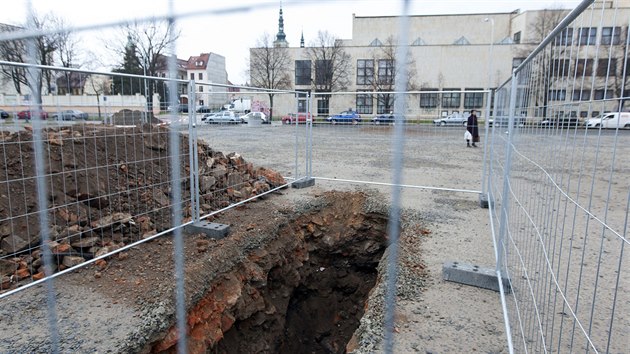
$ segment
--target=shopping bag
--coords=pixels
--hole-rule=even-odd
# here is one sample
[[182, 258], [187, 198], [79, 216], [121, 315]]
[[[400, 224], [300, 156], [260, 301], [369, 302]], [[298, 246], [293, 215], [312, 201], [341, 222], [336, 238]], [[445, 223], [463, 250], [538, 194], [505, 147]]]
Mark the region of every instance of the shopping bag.
[[466, 129], [464, 136], [465, 140], [472, 140], [472, 136], [470, 132], [467, 130]]

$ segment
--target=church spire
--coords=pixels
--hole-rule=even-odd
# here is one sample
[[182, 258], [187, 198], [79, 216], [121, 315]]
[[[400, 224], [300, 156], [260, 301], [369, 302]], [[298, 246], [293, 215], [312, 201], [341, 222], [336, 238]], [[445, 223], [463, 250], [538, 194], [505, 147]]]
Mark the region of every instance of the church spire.
[[288, 43], [286, 40], [286, 36], [284, 32], [284, 24], [282, 7], [282, 3], [280, 2], [279, 18], [278, 25], [278, 32], [276, 36], [276, 40], [274, 42], [274, 46], [279, 47], [288, 47]]
[[303, 30], [301, 34], [300, 47], [303, 48], [305, 47], [303, 32]]

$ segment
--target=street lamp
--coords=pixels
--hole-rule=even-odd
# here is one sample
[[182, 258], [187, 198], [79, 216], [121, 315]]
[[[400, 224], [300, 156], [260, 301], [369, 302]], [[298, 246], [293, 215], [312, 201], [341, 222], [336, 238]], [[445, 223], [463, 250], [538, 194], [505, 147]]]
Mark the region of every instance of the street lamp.
[[491, 34], [490, 39], [488, 69], [488, 89], [492, 88], [491, 87], [492, 81], [492, 62], [494, 35], [494, 19], [492, 18], [485, 18], [484, 17], [483, 22], [490, 22], [491, 24]]

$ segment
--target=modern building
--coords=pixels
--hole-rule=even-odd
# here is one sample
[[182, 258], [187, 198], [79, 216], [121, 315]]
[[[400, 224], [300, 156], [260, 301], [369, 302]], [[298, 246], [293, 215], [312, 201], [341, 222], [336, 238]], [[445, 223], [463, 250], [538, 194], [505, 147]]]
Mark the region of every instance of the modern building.
[[[488, 90], [495, 89], [508, 79], [513, 71], [570, 10], [564, 9], [543, 10], [490, 13], [409, 16], [408, 50], [410, 54], [407, 60], [409, 75], [408, 91], [417, 93], [408, 94], [406, 115], [422, 118], [433, 118], [457, 112], [464, 113], [472, 109], [481, 110], [481, 116], [485, 115]], [[314, 57], [309, 47], [288, 47], [291, 60], [291, 89], [307, 92], [314, 96], [312, 111], [322, 116], [350, 108], [368, 116], [388, 112], [393, 109], [393, 96], [379, 93], [395, 90], [394, 79], [398, 67], [395, 56], [399, 33], [399, 16], [371, 16], [367, 17], [352, 15], [352, 39], [338, 39], [336, 43], [350, 56], [346, 86], [335, 89], [348, 94], [335, 93], [329, 97], [319, 92], [318, 83], [321, 72], [332, 66]], [[585, 49], [601, 43], [603, 52], [607, 44], [625, 48], [628, 31], [627, 20], [630, 16], [630, 0], [625, 0], [595, 1], [596, 11], [588, 12], [589, 18], [575, 23], [586, 23], [583, 27], [569, 28], [561, 44], [571, 43], [581, 54], [565, 64], [584, 68], [588, 73], [602, 73], [602, 60], [595, 60], [598, 51]], [[274, 100], [274, 115], [296, 111], [296, 104], [292, 97], [285, 96]], [[552, 83], [548, 100], [566, 99], [567, 103], [576, 98], [584, 100], [587, 96], [567, 92], [555, 91]], [[589, 87], [590, 98], [596, 99], [603, 95], [620, 95], [610, 88], [606, 88], [593, 79], [594, 87]], [[286, 43], [282, 15], [280, 11], [279, 31], [275, 43]], [[575, 113], [583, 117], [594, 113], [576, 103]], [[615, 63], [618, 73], [623, 70], [623, 50], [617, 50], [620, 56]], [[305, 104], [297, 104], [298, 110], [306, 109]], [[250, 52], [262, 49], [253, 47]], [[531, 115], [539, 112], [523, 112]]]

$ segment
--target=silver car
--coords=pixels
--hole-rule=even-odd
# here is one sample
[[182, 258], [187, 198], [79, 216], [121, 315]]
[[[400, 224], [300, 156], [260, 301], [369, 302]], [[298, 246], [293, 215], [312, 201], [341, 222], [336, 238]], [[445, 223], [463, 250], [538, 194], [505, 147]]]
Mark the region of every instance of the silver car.
[[223, 111], [221, 112], [205, 114], [202, 119], [205, 123], [210, 124], [237, 124], [243, 122], [239, 114], [232, 111]]
[[58, 120], [78, 120], [76, 119], [87, 120], [88, 118], [88, 114], [82, 111], [78, 110], [64, 110], [52, 114], [52, 118]]
[[454, 113], [450, 115], [445, 117], [433, 120], [434, 125], [444, 126], [449, 125], [460, 125], [466, 126], [468, 117], [460, 114], [459, 114]]

